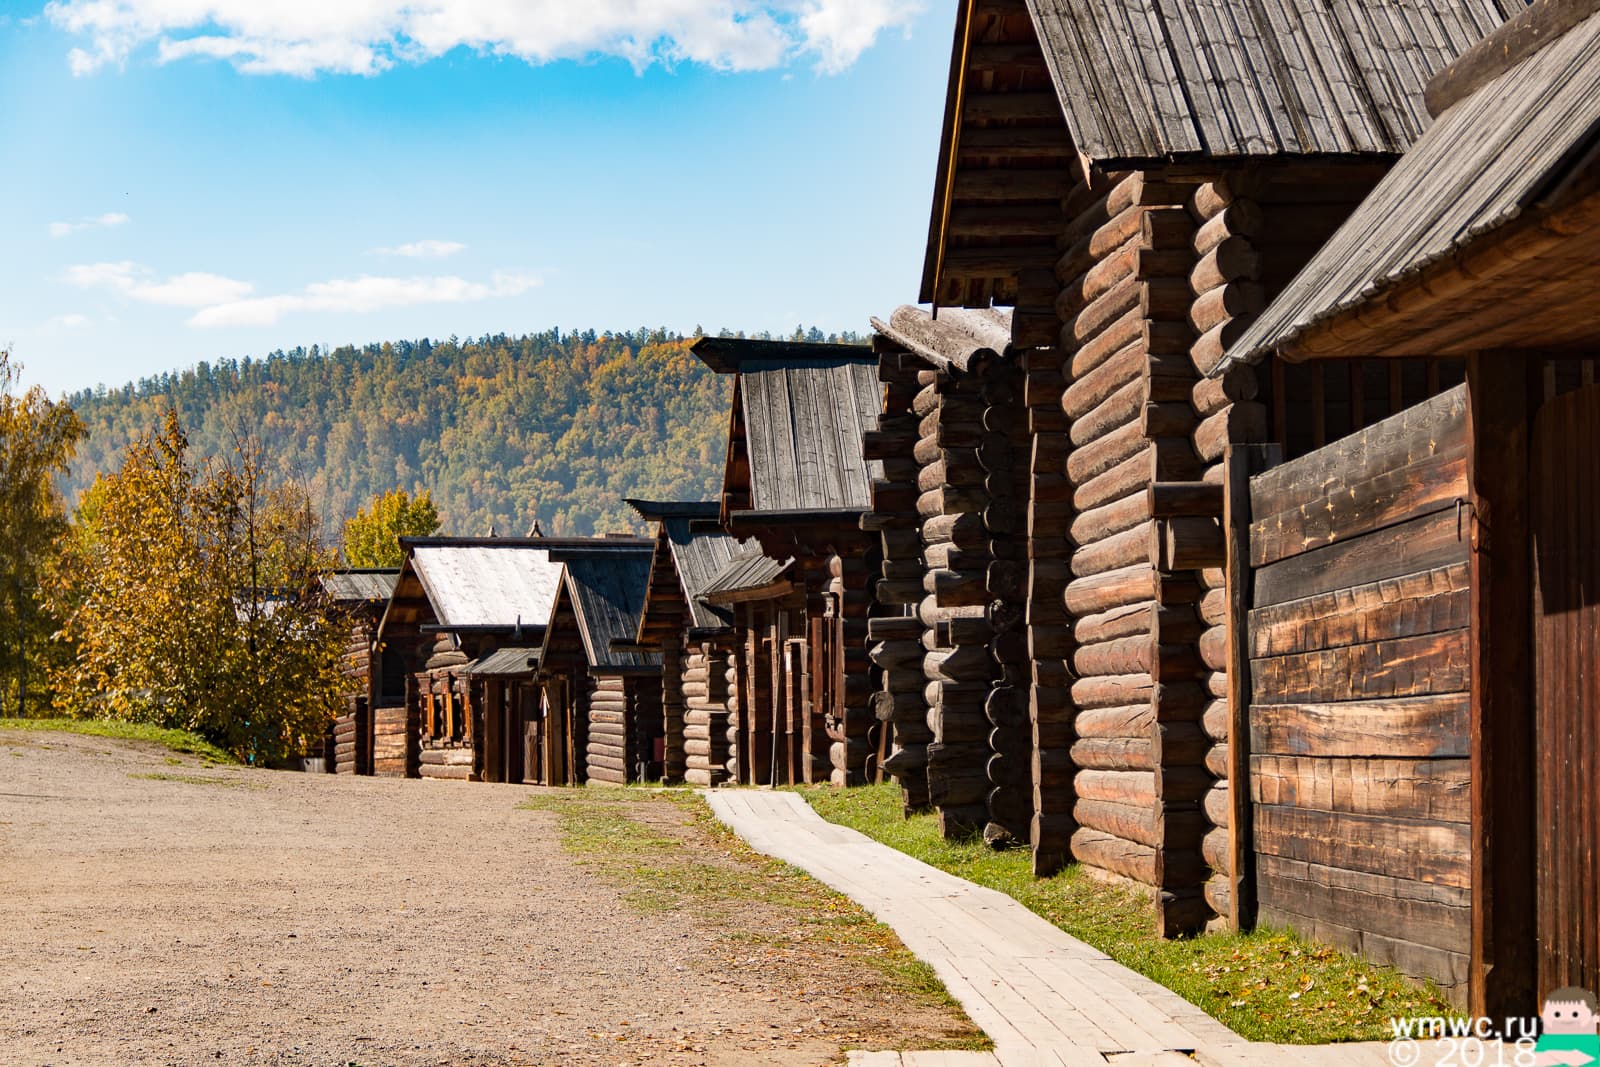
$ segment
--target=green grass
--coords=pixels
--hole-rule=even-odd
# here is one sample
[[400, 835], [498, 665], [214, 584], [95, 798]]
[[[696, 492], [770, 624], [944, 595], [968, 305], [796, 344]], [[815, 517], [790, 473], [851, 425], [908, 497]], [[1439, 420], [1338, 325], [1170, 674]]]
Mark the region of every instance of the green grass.
[[1312, 943], [1290, 932], [1261, 929], [1247, 934], [1213, 934], [1178, 940], [1159, 939], [1154, 931], [1149, 900], [1132, 891], [1098, 881], [1074, 866], [1048, 879], [1033, 878], [1028, 850], [992, 851], [979, 839], [955, 842], [942, 839], [932, 814], [903, 818], [900, 790], [893, 783], [857, 789], [806, 788], [800, 792], [822, 816], [951, 873], [1005, 893], [1070, 934], [1105, 952], [1117, 961], [1171, 989], [1250, 1040], [1308, 1044], [1391, 1038], [1386, 1021], [1393, 1016], [1432, 1016], [1456, 1014], [1435, 988], [1417, 985], [1391, 969], [1378, 967], [1332, 948]]
[[[963, 1009], [949, 994], [933, 969], [910, 953], [889, 930], [848, 899], [820, 884], [798, 869], [754, 851], [716, 819], [700, 795], [685, 789], [596, 788], [535, 795], [519, 807], [556, 814], [564, 848], [620, 891], [626, 904], [643, 913], [659, 913], [693, 909], [732, 943], [782, 950], [807, 944], [833, 947], [880, 974], [888, 996], [907, 998], [964, 1019]], [[989, 1038], [971, 1024], [942, 1038], [912, 1040], [922, 1050], [991, 1050]], [[642, 820], [643, 805], [671, 803], [688, 817], [681, 835]], [[725, 921], [735, 909], [756, 905], [767, 917], [755, 930]], [[705, 862], [708, 848], [730, 862]]]
[[145, 741], [161, 745], [176, 753], [197, 756], [211, 763], [232, 764], [237, 762], [231, 755], [195, 734], [182, 730], [163, 728], [146, 724], [103, 720], [55, 718], [0, 718], [0, 729], [65, 732], [125, 740]]

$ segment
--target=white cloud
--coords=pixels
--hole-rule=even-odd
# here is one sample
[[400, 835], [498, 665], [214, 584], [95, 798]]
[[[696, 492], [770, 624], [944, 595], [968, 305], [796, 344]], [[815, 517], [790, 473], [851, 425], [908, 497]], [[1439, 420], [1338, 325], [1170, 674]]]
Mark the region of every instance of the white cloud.
[[299, 292], [225, 302], [203, 308], [187, 321], [193, 327], [253, 326], [270, 325], [286, 315], [299, 312], [369, 313], [387, 308], [446, 303], [464, 303], [518, 295], [542, 284], [538, 277], [521, 273], [497, 273], [488, 283], [474, 282], [456, 276], [398, 277], [364, 275], [353, 279], [339, 279], [311, 284]]
[[423, 259], [444, 259], [464, 251], [467, 246], [461, 242], [434, 240], [422, 240], [401, 244], [396, 246], [371, 249], [368, 254], [383, 256]]
[[201, 308], [242, 299], [253, 291], [253, 286], [249, 283], [206, 272], [187, 272], [159, 280], [152, 279], [149, 268], [130, 261], [70, 265], [63, 276], [68, 283], [83, 288], [108, 288], [141, 302], [165, 306]]
[[53, 317], [49, 321], [49, 325], [65, 330], [77, 329], [87, 325], [91, 322], [88, 316], [77, 313], [71, 313]]
[[616, 55], [642, 69], [654, 63], [692, 62], [730, 71], [772, 69], [800, 55], [812, 56], [818, 70], [833, 73], [849, 67], [885, 30], [907, 26], [924, 0], [583, 0], [272, 0], [51, 0], [44, 10], [53, 24], [85, 40], [67, 56], [74, 75], [86, 75], [108, 64], [121, 65], [137, 50], [153, 43], [160, 63], [198, 57], [227, 60], [242, 72], [310, 77], [320, 73], [375, 75], [399, 63], [420, 63], [460, 48], [538, 63]]
[[48, 228], [51, 236], [59, 238], [90, 229], [113, 228], [130, 222], [129, 215], [117, 212], [110, 212], [96, 217], [80, 219], [76, 222], [51, 222]]
[[198, 309], [187, 321], [194, 327], [256, 326], [273, 324], [290, 313], [309, 312], [369, 313], [387, 308], [447, 303], [465, 303], [519, 295], [542, 284], [542, 278], [525, 272], [496, 272], [488, 282], [476, 282], [455, 276], [424, 276], [404, 277], [364, 275], [351, 279], [337, 279], [314, 283], [297, 292], [256, 297], [251, 283], [205, 272], [187, 272], [156, 280], [149, 267], [130, 261], [72, 265], [66, 269], [61, 280], [78, 287], [108, 289], [147, 304]]

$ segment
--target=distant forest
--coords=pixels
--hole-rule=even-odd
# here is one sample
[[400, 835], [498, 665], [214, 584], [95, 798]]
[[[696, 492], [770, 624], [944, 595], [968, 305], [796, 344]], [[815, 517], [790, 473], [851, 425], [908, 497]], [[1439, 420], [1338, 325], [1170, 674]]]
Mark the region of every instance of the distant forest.
[[[656, 329], [610, 333], [550, 331], [523, 336], [384, 343], [323, 353], [316, 348], [274, 352], [263, 359], [227, 360], [68, 397], [89, 430], [65, 487], [70, 501], [101, 470], [117, 470], [124, 450], [137, 435], [159, 425], [161, 411], [174, 407], [198, 454], [227, 454], [239, 426], [255, 432], [279, 475], [308, 486], [331, 535], [336, 538], [345, 520], [386, 490], [431, 491], [447, 534], [522, 536], [536, 518], [551, 536], [636, 531], [640, 521], [622, 501], [626, 495], [675, 500], [712, 498], [721, 484], [731, 383], [710, 371], [688, 352], [694, 339]], [[855, 334], [829, 335], [798, 329], [794, 339], [858, 342]]]

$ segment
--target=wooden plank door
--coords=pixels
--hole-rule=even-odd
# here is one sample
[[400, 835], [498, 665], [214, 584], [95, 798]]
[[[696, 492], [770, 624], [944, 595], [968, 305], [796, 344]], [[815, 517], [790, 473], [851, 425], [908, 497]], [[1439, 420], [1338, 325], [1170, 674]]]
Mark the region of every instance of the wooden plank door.
[[1561, 987], [1600, 988], [1600, 751], [1600, 388], [1588, 387], [1554, 398], [1535, 417], [1530, 459], [1531, 523], [1533, 533], [1537, 792], [1537, 928], [1540, 998]]

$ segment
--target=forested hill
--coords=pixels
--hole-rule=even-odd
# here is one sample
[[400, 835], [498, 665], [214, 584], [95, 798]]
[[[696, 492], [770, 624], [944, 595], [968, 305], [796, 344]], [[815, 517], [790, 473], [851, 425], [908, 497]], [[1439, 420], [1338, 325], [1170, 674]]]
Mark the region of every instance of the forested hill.
[[316, 349], [274, 353], [262, 360], [227, 361], [151, 378], [117, 389], [82, 392], [69, 398], [90, 430], [67, 487], [70, 498], [101, 470], [114, 470], [131, 439], [157, 424], [160, 411], [175, 406], [198, 455], [226, 454], [240, 424], [255, 430], [272, 465], [310, 486], [333, 534], [353, 512], [387, 489], [431, 490], [447, 533], [522, 535], [536, 517], [547, 534], [579, 535], [640, 529], [638, 517], [621, 501], [626, 495], [670, 500], [710, 498], [720, 486], [728, 422], [729, 380], [711, 372], [688, 352], [692, 339], [644, 330], [612, 334], [548, 332], [518, 337], [389, 343], [319, 353]]

